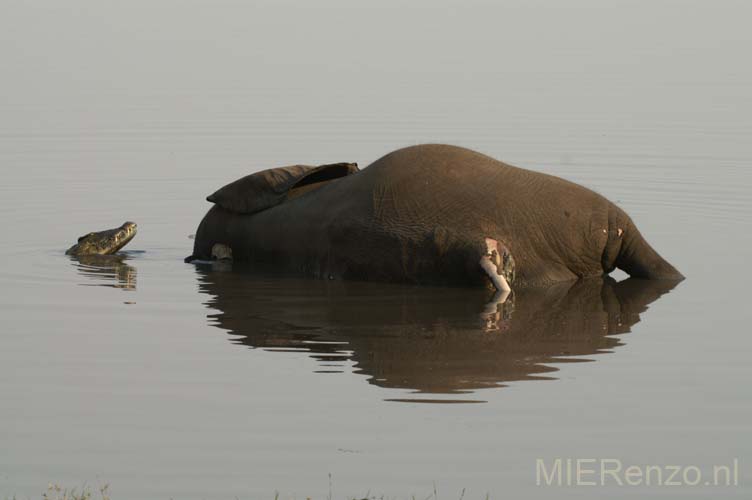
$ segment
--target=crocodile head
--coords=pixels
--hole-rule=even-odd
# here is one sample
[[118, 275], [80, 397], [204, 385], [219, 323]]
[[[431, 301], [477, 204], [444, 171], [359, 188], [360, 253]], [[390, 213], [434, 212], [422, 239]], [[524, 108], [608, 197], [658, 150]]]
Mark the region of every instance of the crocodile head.
[[106, 255], [115, 253], [131, 241], [136, 234], [137, 230], [137, 225], [132, 222], [125, 222], [121, 227], [98, 232], [92, 232], [80, 237], [77, 243], [71, 247], [66, 252], [67, 255]]

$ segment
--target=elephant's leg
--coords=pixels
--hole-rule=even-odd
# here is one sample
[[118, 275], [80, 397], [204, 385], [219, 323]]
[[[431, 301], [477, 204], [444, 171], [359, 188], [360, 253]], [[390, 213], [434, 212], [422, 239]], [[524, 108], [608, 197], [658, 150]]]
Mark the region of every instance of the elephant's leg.
[[511, 292], [511, 287], [505, 276], [505, 267], [509, 267], [510, 259], [512, 263], [510, 267], [513, 267], [513, 260], [511, 260], [511, 255], [503, 244], [501, 244], [496, 240], [489, 237], [485, 238], [486, 250], [486, 254], [482, 255], [479, 261], [480, 267], [486, 272], [497, 291], [502, 292]]

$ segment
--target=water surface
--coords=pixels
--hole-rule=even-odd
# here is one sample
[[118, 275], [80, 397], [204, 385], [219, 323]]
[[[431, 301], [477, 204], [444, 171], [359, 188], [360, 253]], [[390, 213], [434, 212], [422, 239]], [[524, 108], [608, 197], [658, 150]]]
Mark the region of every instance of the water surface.
[[[750, 8], [743, 2], [435, 2], [356, 4], [349, 2], [181, 2], [164, 0], [115, 4], [4, 2], [0, 19], [0, 170], [0, 326], [0, 495], [38, 498], [50, 480], [69, 486], [110, 482], [113, 499], [274, 498], [328, 498], [339, 498], [367, 494], [424, 499], [436, 489], [441, 498], [528, 498], [749, 497], [752, 461], [748, 268], [752, 179], [752, 89]], [[508, 162], [565, 177], [595, 189], [628, 210], [648, 240], [689, 279], [675, 287], [624, 281], [624, 276], [517, 293], [507, 303], [490, 305], [485, 292], [286, 279], [184, 264], [208, 193], [244, 174], [274, 166], [355, 161], [364, 166], [393, 149], [422, 142], [447, 142], [472, 148]], [[740, 460], [740, 487], [537, 487], [534, 461], [558, 458], [618, 458], [626, 464], [686, 464], [704, 468]], [[79, 235], [120, 225], [128, 219], [139, 223], [139, 233], [119, 257], [74, 260], [62, 253]]]

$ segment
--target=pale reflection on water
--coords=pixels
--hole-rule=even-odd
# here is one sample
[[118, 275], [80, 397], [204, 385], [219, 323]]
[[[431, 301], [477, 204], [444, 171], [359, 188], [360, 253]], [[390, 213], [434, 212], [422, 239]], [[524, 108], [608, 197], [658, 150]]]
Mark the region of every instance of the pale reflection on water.
[[100, 286], [116, 288], [128, 291], [136, 290], [137, 283], [137, 268], [127, 262], [141, 252], [121, 252], [113, 255], [88, 255], [70, 256], [70, 259], [81, 275], [90, 279], [80, 283], [85, 286]]
[[[519, 289], [503, 303], [488, 302], [492, 294], [486, 291], [458, 288], [414, 287], [351, 282], [308, 281], [255, 275], [249, 273], [220, 271], [201, 265], [198, 271], [201, 292], [209, 296], [207, 307], [218, 312], [209, 313], [210, 323], [233, 335], [232, 342], [271, 351], [304, 352], [319, 361], [319, 372], [342, 372], [347, 362], [354, 363], [355, 371], [367, 375], [369, 383], [387, 388], [408, 389], [421, 394], [475, 394], [478, 389], [503, 386], [510, 381], [554, 379], [557, 369], [552, 363], [591, 361], [593, 355], [609, 352], [624, 343], [619, 335], [629, 332], [650, 304], [673, 289], [677, 282], [628, 279], [618, 283], [609, 277], [560, 284], [547, 289]], [[426, 402], [476, 402], [471, 399], [416, 398], [386, 398], [393, 401]]]
[[[399, 497], [461, 498], [539, 498], [594, 499], [750, 497], [752, 444], [752, 376], [748, 269], [752, 226], [752, 78], [750, 2], [554, 0], [355, 2], [345, 0], [222, 2], [139, 0], [118, 2], [3, 2], [0, 8], [0, 172], [0, 498], [38, 498], [50, 480], [69, 486], [110, 482], [113, 498], [175, 499], [328, 498], [330, 473], [336, 498]], [[585, 283], [528, 294], [519, 291], [510, 303], [486, 311], [486, 295], [471, 291], [279, 280], [210, 272], [183, 263], [210, 193], [226, 183], [266, 167], [355, 161], [364, 166], [396, 148], [427, 142], [446, 142], [477, 150], [509, 163], [563, 177], [596, 190], [626, 210], [652, 245], [689, 278], [669, 293], [655, 284]], [[719, 465], [740, 458], [741, 488], [548, 488], [535, 486], [536, 458], [618, 457], [626, 463]], [[136, 220], [140, 231], [121, 259], [71, 261], [63, 252], [80, 233], [116, 226], [124, 220]], [[394, 404], [391, 400], [479, 401], [484, 404]]]

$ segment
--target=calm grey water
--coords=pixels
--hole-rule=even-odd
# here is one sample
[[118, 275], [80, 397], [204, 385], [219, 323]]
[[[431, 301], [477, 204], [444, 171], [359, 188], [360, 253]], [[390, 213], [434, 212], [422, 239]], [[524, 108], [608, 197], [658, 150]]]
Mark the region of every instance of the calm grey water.
[[[744, 2], [657, 1], [481, 2], [201, 2], [197, 1], [27, 2], [4, 0], [0, 5], [0, 284], [0, 496], [39, 497], [50, 481], [70, 487], [109, 482], [113, 499], [307, 498], [383, 495], [389, 498], [461, 498], [537, 498], [748, 498], [752, 479], [752, 407], [749, 285], [752, 137], [751, 8]], [[672, 290], [635, 284], [596, 281], [521, 294], [497, 311], [486, 311], [484, 295], [471, 291], [279, 279], [184, 264], [196, 225], [208, 207], [203, 197], [228, 181], [257, 170], [294, 163], [357, 161], [362, 167], [395, 148], [422, 142], [447, 142], [476, 149], [505, 161], [572, 179], [598, 191], [627, 209], [650, 242], [689, 278]], [[560, 458], [618, 459], [628, 464], [696, 466], [708, 475], [713, 465], [739, 463], [739, 486], [666, 486], [536, 486], [536, 461]], [[119, 259], [74, 261], [62, 253], [82, 233], [117, 226], [127, 219], [139, 222], [139, 234]]]

